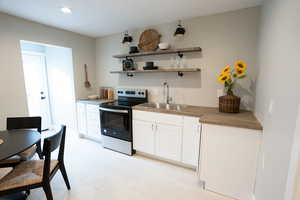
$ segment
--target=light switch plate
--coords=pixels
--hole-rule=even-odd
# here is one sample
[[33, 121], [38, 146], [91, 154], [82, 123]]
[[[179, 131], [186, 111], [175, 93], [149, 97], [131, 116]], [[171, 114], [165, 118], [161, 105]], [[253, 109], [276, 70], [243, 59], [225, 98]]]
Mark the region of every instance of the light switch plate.
[[268, 111], [269, 115], [271, 115], [273, 113], [274, 101], [272, 98], [269, 104]]

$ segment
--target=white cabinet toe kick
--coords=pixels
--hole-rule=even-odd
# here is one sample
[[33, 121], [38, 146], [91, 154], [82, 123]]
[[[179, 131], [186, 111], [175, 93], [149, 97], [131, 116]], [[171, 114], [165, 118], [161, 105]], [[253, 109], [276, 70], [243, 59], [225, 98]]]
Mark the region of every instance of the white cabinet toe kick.
[[192, 168], [197, 170], [199, 178], [204, 184], [204, 188], [210, 191], [241, 200], [252, 200], [254, 191], [258, 155], [261, 141], [262, 131], [249, 129], [209, 124], [201, 124], [199, 118], [179, 115], [133, 110], [133, 148], [139, 153], [179, 165]]

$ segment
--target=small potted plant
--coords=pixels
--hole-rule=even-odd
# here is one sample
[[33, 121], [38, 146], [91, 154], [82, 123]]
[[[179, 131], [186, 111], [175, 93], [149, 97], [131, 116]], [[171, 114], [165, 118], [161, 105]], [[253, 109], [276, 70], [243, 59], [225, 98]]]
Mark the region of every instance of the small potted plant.
[[237, 81], [246, 77], [246, 73], [245, 72], [247, 68], [247, 64], [245, 62], [241, 61], [237, 61], [234, 65], [234, 70], [233, 68], [232, 70], [230, 65], [225, 66], [221, 74], [219, 75], [218, 80], [220, 83], [224, 84], [225, 89], [226, 91], [226, 95], [224, 96], [219, 97], [219, 110], [220, 112], [231, 113], [239, 113], [240, 109], [240, 97], [234, 95], [233, 90]]

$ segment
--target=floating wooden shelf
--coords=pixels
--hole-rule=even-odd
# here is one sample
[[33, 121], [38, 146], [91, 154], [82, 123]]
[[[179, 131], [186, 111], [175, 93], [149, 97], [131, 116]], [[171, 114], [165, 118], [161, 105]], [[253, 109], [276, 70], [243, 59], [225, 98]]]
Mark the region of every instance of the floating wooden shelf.
[[154, 73], [171, 72], [177, 72], [179, 76], [183, 76], [183, 73], [188, 72], [199, 72], [200, 70], [200, 68], [171, 68], [169, 69], [165, 69], [149, 70], [140, 70], [124, 71], [112, 71], [109, 73], [114, 73], [127, 74], [129, 76], [133, 76], [133, 74], [138, 73]]
[[148, 52], [142, 52], [138, 53], [126, 54], [115, 55], [112, 57], [117, 58], [122, 58], [133, 57], [148, 56], [155, 55], [172, 54], [179, 54], [177, 55], [182, 56], [183, 53], [194, 52], [200, 52], [203, 50], [199, 47], [194, 47], [190, 48], [182, 48], [178, 49], [160, 50]]

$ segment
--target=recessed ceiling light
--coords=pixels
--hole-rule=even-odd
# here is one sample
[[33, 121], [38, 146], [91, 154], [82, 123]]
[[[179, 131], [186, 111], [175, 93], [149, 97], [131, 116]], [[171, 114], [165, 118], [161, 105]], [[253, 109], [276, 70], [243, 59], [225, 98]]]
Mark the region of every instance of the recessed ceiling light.
[[62, 12], [66, 14], [71, 14], [72, 12], [72, 10], [70, 8], [66, 7], [62, 7], [61, 9], [61, 13]]

